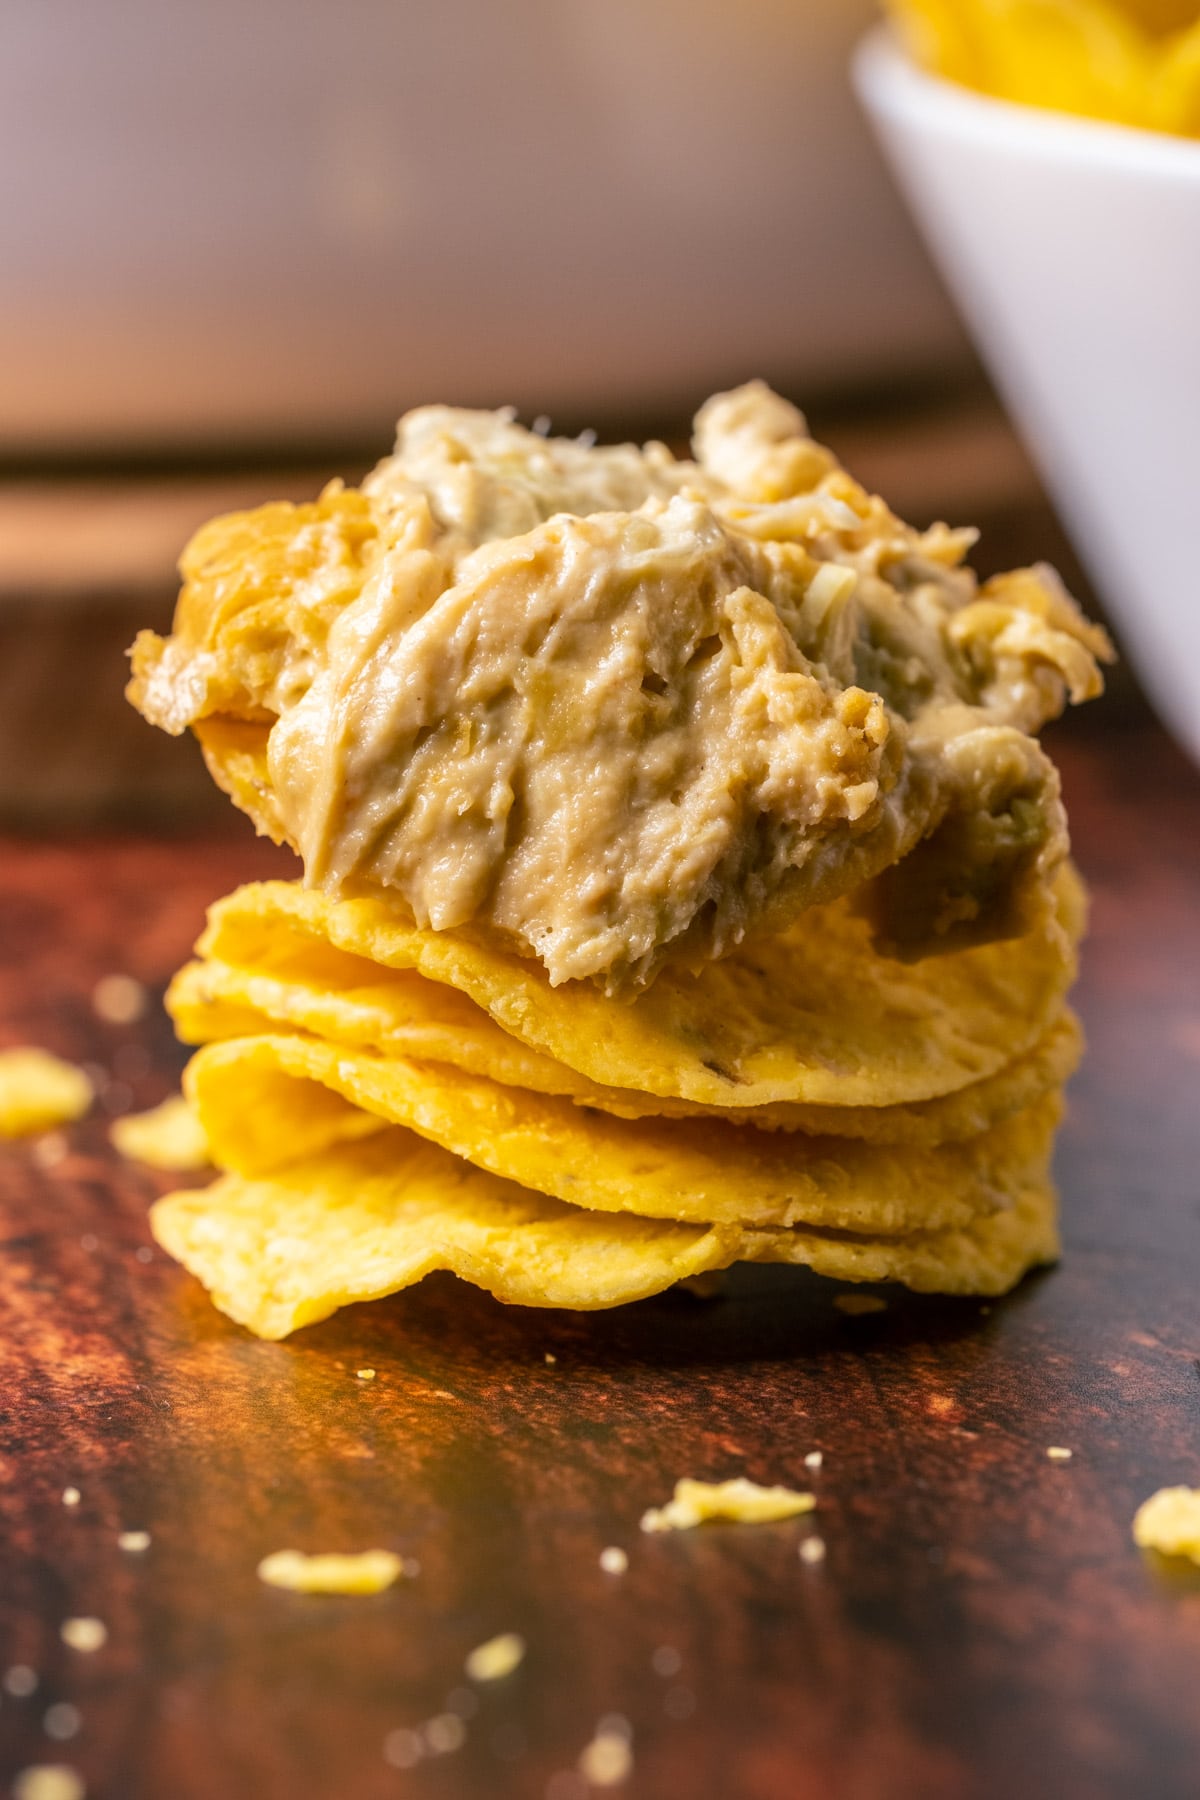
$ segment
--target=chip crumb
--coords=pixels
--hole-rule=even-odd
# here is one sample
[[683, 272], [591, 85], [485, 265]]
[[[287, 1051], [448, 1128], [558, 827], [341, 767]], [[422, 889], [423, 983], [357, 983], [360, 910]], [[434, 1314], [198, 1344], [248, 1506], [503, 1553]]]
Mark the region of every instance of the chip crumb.
[[625, 1573], [628, 1568], [628, 1556], [625, 1550], [618, 1546], [608, 1546], [601, 1551], [599, 1559], [599, 1566], [606, 1573], [615, 1575]]
[[62, 1505], [69, 1508], [79, 1506], [81, 1499], [81, 1492], [76, 1486], [68, 1485], [62, 1492], [61, 1501]]
[[322, 1553], [311, 1555], [292, 1549], [284, 1549], [264, 1557], [257, 1566], [258, 1577], [268, 1585], [307, 1594], [369, 1595], [379, 1593], [390, 1587], [404, 1571], [402, 1559], [390, 1551], [375, 1549], [356, 1554]]
[[105, 1022], [115, 1024], [130, 1024], [142, 1017], [146, 1010], [148, 999], [147, 990], [141, 982], [126, 974], [114, 973], [102, 977], [92, 990], [92, 1007], [97, 1016]]
[[109, 1127], [110, 1140], [122, 1157], [164, 1170], [184, 1172], [208, 1167], [211, 1161], [211, 1152], [207, 1137], [199, 1118], [186, 1098], [178, 1094], [169, 1097], [153, 1109], [115, 1119]]
[[9, 1667], [3, 1678], [3, 1685], [7, 1693], [14, 1698], [27, 1698], [35, 1692], [39, 1683], [38, 1675], [33, 1668], [25, 1664], [14, 1664]]
[[396, 1728], [388, 1733], [384, 1740], [383, 1751], [384, 1760], [391, 1766], [400, 1769], [411, 1769], [423, 1758], [425, 1747], [419, 1733], [409, 1728]]
[[357, 1379], [361, 1381], [368, 1382], [374, 1380], [376, 1376], [376, 1371], [372, 1368], [360, 1368], [356, 1372]]
[[593, 1738], [580, 1754], [577, 1763], [577, 1768], [586, 1781], [594, 1787], [607, 1787], [616, 1786], [627, 1779], [633, 1769], [633, 1756], [630, 1733], [627, 1721], [603, 1720]]
[[17, 1047], [0, 1051], [0, 1137], [31, 1136], [77, 1120], [90, 1109], [94, 1096], [93, 1084], [83, 1070], [38, 1047]]
[[31, 1154], [37, 1166], [44, 1170], [50, 1170], [60, 1165], [69, 1154], [69, 1146], [66, 1138], [61, 1131], [51, 1131], [39, 1137], [33, 1145]]
[[824, 1561], [826, 1554], [826, 1546], [824, 1540], [817, 1536], [813, 1536], [803, 1539], [799, 1547], [799, 1557], [805, 1563], [814, 1566]]
[[151, 1536], [148, 1531], [140, 1529], [123, 1530], [118, 1534], [117, 1541], [119, 1548], [130, 1553], [141, 1553], [149, 1548], [151, 1541]]
[[465, 1741], [466, 1729], [462, 1718], [453, 1712], [447, 1711], [429, 1719], [421, 1729], [421, 1736], [428, 1751], [435, 1755], [449, 1754], [460, 1748]]
[[13, 1800], [84, 1800], [86, 1790], [84, 1782], [76, 1771], [64, 1765], [34, 1765], [21, 1770], [14, 1778], [12, 1788]]
[[1133, 1521], [1133, 1537], [1139, 1547], [1154, 1549], [1165, 1555], [1184, 1556], [1200, 1565], [1200, 1490], [1180, 1485], [1160, 1489], [1140, 1506]]
[[1072, 1459], [1073, 1451], [1069, 1448], [1054, 1445], [1047, 1447], [1045, 1454], [1048, 1459], [1055, 1462], [1066, 1462]]
[[806, 1454], [804, 1458], [804, 1464], [807, 1469], [813, 1472], [819, 1471], [823, 1465], [823, 1451], [815, 1450]]
[[548, 1365], [555, 1365], [558, 1359], [555, 1353], [549, 1352], [544, 1353], [544, 1362]]
[[100, 1619], [89, 1616], [67, 1618], [60, 1627], [60, 1637], [68, 1647], [82, 1653], [92, 1653], [102, 1648], [107, 1641], [108, 1629]]
[[67, 1741], [77, 1735], [82, 1725], [82, 1716], [78, 1708], [69, 1702], [58, 1702], [49, 1707], [43, 1717], [43, 1729], [46, 1735], [56, 1741]]
[[501, 1680], [513, 1673], [523, 1660], [526, 1652], [525, 1640], [516, 1632], [506, 1632], [486, 1641], [471, 1651], [465, 1660], [464, 1669], [470, 1679], [483, 1682]]
[[878, 1295], [851, 1292], [836, 1295], [833, 1300], [834, 1307], [846, 1316], [855, 1317], [880, 1313], [887, 1310], [887, 1301]]
[[689, 1529], [707, 1520], [742, 1522], [771, 1522], [810, 1512], [815, 1506], [815, 1497], [810, 1493], [797, 1492], [780, 1486], [764, 1487], [741, 1477], [718, 1483], [712, 1483], [683, 1478], [677, 1482], [672, 1500], [662, 1507], [647, 1509], [639, 1523], [645, 1533]]

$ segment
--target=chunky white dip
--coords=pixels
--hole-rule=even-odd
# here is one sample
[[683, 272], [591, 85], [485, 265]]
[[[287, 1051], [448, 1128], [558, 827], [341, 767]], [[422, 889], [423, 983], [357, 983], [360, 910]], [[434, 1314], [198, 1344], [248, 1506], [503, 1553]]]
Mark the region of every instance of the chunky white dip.
[[696, 420], [695, 461], [676, 460], [664, 446], [599, 448], [538, 436], [505, 415], [426, 407], [401, 420], [396, 450], [356, 492], [331, 488], [313, 508], [273, 507], [213, 523], [190, 546], [173, 638], [139, 637], [131, 695], [149, 718], [175, 732], [196, 723], [215, 772], [262, 825], [298, 848], [309, 881], [336, 893], [387, 890], [424, 927], [483, 931], [540, 958], [554, 982], [592, 976], [614, 989], [650, 978], [667, 955], [698, 961], [890, 870], [872, 897], [885, 937], [922, 948], [1020, 928], [1024, 896], [1066, 851], [1055, 773], [1030, 735], [1065, 702], [1097, 692], [1104, 637], [1086, 624], [1049, 571], [1022, 571], [982, 587], [961, 564], [972, 534], [911, 531], [842, 473], [790, 404], [756, 383], [709, 401]]

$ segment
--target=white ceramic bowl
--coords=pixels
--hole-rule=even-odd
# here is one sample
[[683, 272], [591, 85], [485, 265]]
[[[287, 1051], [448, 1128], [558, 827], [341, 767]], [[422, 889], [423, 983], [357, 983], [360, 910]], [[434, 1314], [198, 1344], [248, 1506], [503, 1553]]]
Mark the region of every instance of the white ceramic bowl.
[[904, 190], [1087, 567], [1167, 723], [1200, 758], [1200, 144], [1063, 116], [980, 96], [917, 69], [886, 31], [877, 31], [857, 51], [855, 82]]

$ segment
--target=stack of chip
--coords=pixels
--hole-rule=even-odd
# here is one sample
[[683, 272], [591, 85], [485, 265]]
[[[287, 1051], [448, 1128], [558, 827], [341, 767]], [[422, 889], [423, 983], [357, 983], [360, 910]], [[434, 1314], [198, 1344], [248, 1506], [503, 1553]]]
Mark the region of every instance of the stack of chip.
[[749, 946], [694, 977], [668, 969], [634, 1001], [611, 1000], [586, 983], [553, 988], [535, 962], [401, 922], [381, 900], [331, 901], [292, 882], [248, 886], [215, 905], [196, 960], [177, 975], [167, 1002], [183, 1039], [200, 1045], [185, 1082], [223, 1174], [209, 1190], [174, 1193], [153, 1209], [157, 1240], [204, 1282], [221, 1308], [262, 1336], [279, 1337], [348, 1303], [397, 1291], [435, 1269], [449, 1269], [511, 1302], [577, 1308], [611, 1307], [740, 1260], [798, 1263], [841, 1280], [896, 1281], [921, 1291], [996, 1295], [1057, 1254], [1056, 1209], [1049, 1165], [1062, 1085], [1077, 1061], [1081, 1034], [1065, 1002], [1083, 922], [1083, 889], [1069, 865], [1058, 876], [1036, 925], [1019, 939], [904, 965], [879, 954], [848, 902], [809, 911], [784, 934]]
[[697, 423], [697, 462], [676, 461], [662, 446], [601, 450], [524, 431], [509, 417], [427, 409], [402, 421], [398, 449], [357, 492], [334, 487], [308, 508], [268, 507], [206, 526], [189, 547], [173, 637], [138, 639], [130, 697], [158, 725], [197, 731], [213, 774], [259, 827], [301, 851], [307, 881], [251, 885], [221, 900], [167, 1000], [182, 1039], [197, 1046], [184, 1086], [221, 1174], [209, 1189], [171, 1194], [153, 1209], [154, 1234], [239, 1322], [269, 1338], [447, 1269], [512, 1302], [586, 1309], [616, 1305], [741, 1261], [801, 1264], [832, 1278], [959, 1294], [999, 1294], [1058, 1251], [1050, 1153], [1081, 1035], [1066, 1002], [1084, 922], [1084, 892], [1069, 861], [1057, 776], [1033, 735], [1066, 701], [1095, 694], [1107, 645], [1045, 569], [978, 582], [963, 563], [972, 534], [911, 530], [843, 473], [788, 404], [754, 384], [708, 403]]

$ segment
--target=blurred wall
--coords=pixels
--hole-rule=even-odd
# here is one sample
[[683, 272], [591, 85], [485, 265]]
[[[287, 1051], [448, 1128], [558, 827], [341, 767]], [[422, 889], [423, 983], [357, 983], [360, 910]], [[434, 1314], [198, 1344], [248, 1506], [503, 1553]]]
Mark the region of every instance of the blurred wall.
[[713, 386], [763, 371], [804, 394], [937, 367], [962, 356], [961, 340], [847, 91], [846, 53], [875, 10], [869, 0], [280, 0], [209, 0], [187, 7], [156, 0], [6, 0], [0, 22], [0, 451], [325, 437], [381, 439], [400, 408], [421, 399], [516, 404], [573, 419], [670, 412]]

